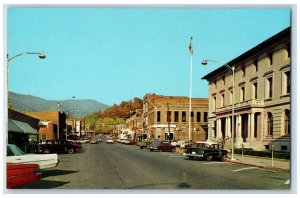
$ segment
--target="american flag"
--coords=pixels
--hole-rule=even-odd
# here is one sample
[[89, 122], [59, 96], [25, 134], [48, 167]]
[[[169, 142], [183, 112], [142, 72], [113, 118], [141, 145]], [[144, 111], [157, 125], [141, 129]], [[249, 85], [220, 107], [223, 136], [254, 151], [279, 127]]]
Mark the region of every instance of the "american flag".
[[193, 55], [193, 51], [192, 42], [192, 36], [191, 39], [189, 46], [189, 50], [191, 54], [192, 55]]

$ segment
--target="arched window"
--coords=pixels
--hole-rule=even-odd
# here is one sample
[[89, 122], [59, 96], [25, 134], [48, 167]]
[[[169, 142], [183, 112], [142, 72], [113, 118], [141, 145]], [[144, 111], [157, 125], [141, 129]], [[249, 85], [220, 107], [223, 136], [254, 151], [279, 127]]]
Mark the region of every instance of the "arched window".
[[267, 125], [268, 123], [268, 135], [274, 136], [273, 135], [273, 117], [272, 113], [268, 112]]
[[285, 112], [285, 117], [284, 121], [285, 125], [285, 135], [290, 135], [290, 110], [286, 109]]

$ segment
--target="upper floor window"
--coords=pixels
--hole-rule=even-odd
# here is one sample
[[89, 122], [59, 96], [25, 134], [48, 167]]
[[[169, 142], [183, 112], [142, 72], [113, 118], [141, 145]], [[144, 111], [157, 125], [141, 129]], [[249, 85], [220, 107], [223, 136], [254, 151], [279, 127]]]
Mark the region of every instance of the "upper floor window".
[[221, 101], [219, 102], [221, 102], [220, 106], [223, 107], [225, 105], [225, 101], [224, 92], [222, 92], [221, 95]]
[[194, 112], [192, 110], [190, 114], [192, 115], [190, 115], [191, 117], [191, 122], [195, 121], [194, 120]]
[[216, 95], [213, 95], [212, 98], [212, 104], [213, 106], [212, 105], [213, 111], [216, 111]]
[[269, 65], [272, 66], [273, 64], [273, 53], [268, 53]]
[[157, 111], [157, 122], [161, 122], [161, 120], [160, 111]]
[[201, 112], [197, 112], [196, 117], [197, 115], [196, 120], [197, 122], [201, 122]]
[[282, 95], [285, 95], [290, 94], [290, 88], [291, 84], [290, 77], [290, 71], [283, 71], [282, 74]]
[[208, 120], [208, 112], [204, 112], [204, 122], [207, 122]]
[[171, 122], [171, 111], [167, 111], [167, 122]]
[[184, 110], [182, 113], [182, 122], [186, 122], [186, 112]]
[[242, 70], [241, 68], [242, 72], [242, 76], [245, 77], [245, 66], [242, 66]]
[[252, 87], [252, 99], [257, 99], [257, 92], [258, 94], [257, 90], [258, 90], [257, 86], [257, 82], [253, 82]]
[[245, 101], [245, 87], [243, 86], [241, 87], [240, 88], [240, 100], [241, 102]]
[[178, 122], [179, 120], [179, 113], [180, 112], [176, 111], [174, 113], [174, 122]]
[[265, 92], [265, 99], [268, 99], [273, 97], [273, 78], [272, 76], [267, 78], [266, 77]]
[[258, 60], [257, 58], [254, 62], [254, 71], [257, 72], [258, 70]]

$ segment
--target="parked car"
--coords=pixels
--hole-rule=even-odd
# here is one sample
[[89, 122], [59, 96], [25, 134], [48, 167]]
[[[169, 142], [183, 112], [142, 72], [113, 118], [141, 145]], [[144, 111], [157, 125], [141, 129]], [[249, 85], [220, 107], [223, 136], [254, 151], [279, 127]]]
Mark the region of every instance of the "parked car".
[[15, 145], [13, 144], [7, 144], [7, 153], [6, 162], [9, 163], [14, 163], [23, 164], [34, 163], [39, 164], [40, 169], [52, 168], [57, 166], [59, 162], [57, 154], [26, 154]]
[[76, 145], [77, 147], [76, 151], [77, 150], [81, 150], [82, 146], [82, 143], [78, 142], [74, 140], [67, 140], [67, 141]]
[[189, 158], [187, 159], [193, 159], [197, 158], [199, 159], [208, 161], [215, 160], [225, 161], [227, 156], [227, 150], [219, 149], [219, 145], [215, 142], [202, 142], [200, 141], [193, 144], [189, 147], [188, 147], [183, 155], [187, 157]]
[[181, 141], [177, 141], [176, 146], [183, 149], [187, 147], [188, 146], [188, 142], [187, 141], [179, 140]]
[[35, 182], [40, 180], [41, 177], [40, 168], [39, 164], [34, 164], [32, 163], [28, 164], [8, 163], [7, 162], [6, 169], [6, 184], [8, 189], [9, 189], [21, 186], [27, 184]]
[[71, 154], [75, 152], [74, 151], [78, 150], [78, 149], [77, 145], [73, 143], [66, 140], [47, 140], [45, 144], [38, 144], [37, 152], [39, 153], [43, 153], [47, 154], [52, 153], [67, 153]]
[[153, 142], [150, 140], [143, 140], [145, 141], [140, 141], [135, 144], [141, 148], [141, 149], [146, 148]]
[[155, 140], [157, 141], [153, 141], [149, 146], [148, 144], [148, 148], [151, 150], [149, 151], [159, 151], [174, 152], [175, 150], [175, 146], [171, 145], [168, 141]]
[[108, 139], [107, 138], [106, 143], [110, 144], [114, 143], [114, 140], [112, 139]]

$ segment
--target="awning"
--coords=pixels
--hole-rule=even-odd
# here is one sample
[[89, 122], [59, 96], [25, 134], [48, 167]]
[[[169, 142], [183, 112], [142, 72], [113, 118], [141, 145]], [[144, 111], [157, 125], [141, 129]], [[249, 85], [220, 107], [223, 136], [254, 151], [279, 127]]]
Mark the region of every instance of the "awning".
[[21, 133], [33, 135], [38, 135], [38, 133], [36, 129], [32, 128], [29, 124], [19, 121], [11, 119], [8, 119], [8, 131], [11, 132]]

